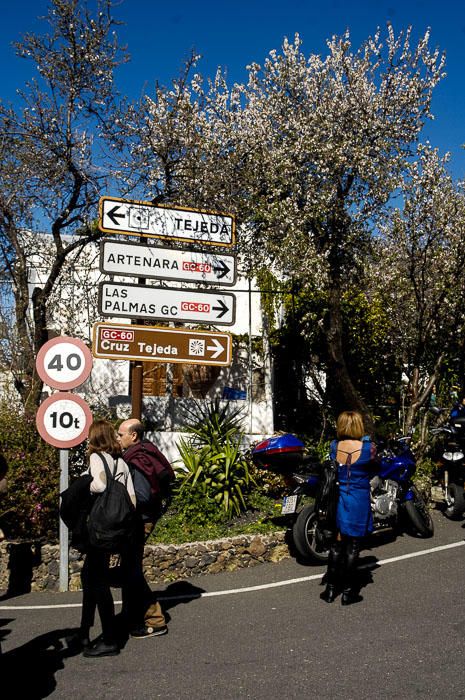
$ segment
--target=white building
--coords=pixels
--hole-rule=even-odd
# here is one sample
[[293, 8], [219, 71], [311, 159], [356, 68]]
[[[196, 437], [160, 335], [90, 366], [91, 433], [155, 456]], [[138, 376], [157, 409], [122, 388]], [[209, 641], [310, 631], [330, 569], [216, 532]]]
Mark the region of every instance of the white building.
[[[229, 332], [233, 335], [232, 364], [226, 368], [204, 365], [149, 362], [143, 362], [143, 399], [142, 418], [151, 428], [153, 437], [172, 459], [177, 456], [175, 445], [185, 420], [183, 408], [194, 408], [195, 402], [218, 398], [236, 408], [242, 407], [244, 430], [251, 440], [273, 432], [271, 365], [266, 334], [260, 303], [260, 294], [254, 283], [240, 276], [240, 270], [236, 283], [226, 288], [208, 287], [235, 294], [236, 302], [236, 316], [233, 326], [209, 326], [209, 330]], [[86, 247], [79, 255], [74, 256], [57, 289], [49, 321], [49, 333], [79, 337], [91, 346], [93, 324], [98, 321], [131, 324], [129, 317], [103, 317], [98, 307], [98, 288], [101, 281], [114, 279], [118, 283], [136, 284], [139, 279], [126, 275], [110, 276], [101, 272], [100, 266], [101, 247], [97, 244]], [[75, 391], [86, 399], [95, 412], [102, 413], [109, 408], [115, 417], [128, 418], [132, 411], [131, 386], [131, 363], [126, 360], [94, 359], [92, 372], [88, 380]], [[34, 245], [34, 250], [41, 250], [31, 257], [30, 292], [42, 284], [49, 268], [49, 253], [51, 241], [44, 234], [39, 245]], [[176, 289], [199, 288], [183, 281], [160, 279], [145, 279], [145, 286], [166, 287]], [[162, 325], [158, 319], [150, 325]], [[118, 241], [118, 236], [111, 236], [112, 240]]]

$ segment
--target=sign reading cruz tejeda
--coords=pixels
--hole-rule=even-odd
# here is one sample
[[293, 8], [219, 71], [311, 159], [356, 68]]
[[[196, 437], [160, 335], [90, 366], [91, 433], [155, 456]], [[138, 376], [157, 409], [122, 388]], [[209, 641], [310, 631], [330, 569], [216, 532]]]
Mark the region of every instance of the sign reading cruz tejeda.
[[97, 322], [93, 328], [92, 350], [94, 357], [118, 360], [139, 360], [153, 362], [167, 362], [227, 366], [231, 364], [232, 346], [232, 336], [227, 333], [213, 332], [191, 329], [187, 329], [107, 323]]
[[174, 207], [162, 204], [155, 205], [149, 202], [126, 200], [105, 196], [100, 198], [99, 209], [99, 227], [102, 232], [144, 236], [148, 238], [159, 238], [221, 246], [232, 246], [235, 242], [235, 219], [233, 215], [222, 212], [201, 210], [184, 207]]

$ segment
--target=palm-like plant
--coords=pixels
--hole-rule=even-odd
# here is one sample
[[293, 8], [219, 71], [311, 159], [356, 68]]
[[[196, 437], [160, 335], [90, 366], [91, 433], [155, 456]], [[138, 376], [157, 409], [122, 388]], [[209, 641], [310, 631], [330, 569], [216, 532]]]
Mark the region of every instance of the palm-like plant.
[[178, 447], [183, 467], [178, 471], [181, 493], [187, 489], [197, 489], [202, 492], [206, 499], [213, 499], [224, 511], [229, 516], [246, 508], [244, 495], [253, 480], [249, 472], [248, 462], [241, 449], [241, 442], [243, 434], [241, 427], [242, 409], [230, 410], [228, 404], [222, 407], [218, 398], [206, 405], [196, 402], [195, 408], [189, 410], [185, 430], [190, 436], [179, 441]]

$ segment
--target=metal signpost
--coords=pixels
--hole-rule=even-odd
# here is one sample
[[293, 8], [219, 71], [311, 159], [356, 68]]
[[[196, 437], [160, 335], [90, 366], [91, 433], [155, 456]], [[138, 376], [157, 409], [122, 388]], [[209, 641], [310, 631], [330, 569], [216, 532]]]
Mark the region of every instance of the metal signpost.
[[95, 323], [93, 329], [92, 352], [95, 358], [103, 358], [119, 360], [137, 360], [155, 362], [184, 363], [208, 365], [228, 366], [231, 362], [232, 339], [230, 334], [217, 332], [200, 331], [193, 329], [184, 329], [148, 326], [128, 325], [112, 323]]
[[122, 317], [157, 320], [220, 325], [232, 325], [235, 321], [235, 296], [231, 293], [225, 292], [167, 288], [109, 282], [101, 282], [99, 286], [99, 311], [103, 316]]
[[100, 198], [99, 209], [99, 228], [103, 232], [142, 236], [149, 238], [158, 238], [220, 246], [232, 246], [235, 242], [235, 216], [221, 212], [196, 210], [185, 207], [175, 207], [147, 202], [133, 201], [104, 196]]
[[139, 245], [123, 241], [103, 240], [100, 245], [100, 270], [107, 274], [167, 280], [230, 286], [236, 282], [236, 256], [214, 253], [175, 249], [152, 245]]
[[[92, 417], [91, 411], [83, 398], [61, 391], [47, 398], [40, 405], [36, 415], [36, 425], [39, 433], [44, 440], [60, 449], [60, 493], [68, 487], [68, 450], [86, 440]], [[53, 339], [44, 344], [37, 355], [36, 366], [40, 378], [51, 387], [61, 390], [75, 388], [84, 382], [90, 374], [92, 366], [92, 355], [88, 347], [79, 339], [62, 336]], [[60, 518], [60, 569], [59, 573], [60, 591], [68, 591], [68, 530]]]

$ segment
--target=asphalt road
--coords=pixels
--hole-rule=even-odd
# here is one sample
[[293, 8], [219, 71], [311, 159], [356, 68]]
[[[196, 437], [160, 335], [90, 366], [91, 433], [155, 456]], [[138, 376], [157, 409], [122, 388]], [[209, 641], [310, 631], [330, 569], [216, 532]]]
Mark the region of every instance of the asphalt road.
[[79, 623], [80, 593], [40, 593], [0, 600], [1, 677], [1, 700], [50, 697], [77, 700], [91, 698], [108, 699], [233, 699], [322, 698], [359, 700], [371, 698], [465, 698], [465, 531], [460, 523], [448, 522], [440, 513], [434, 512], [436, 532], [433, 539], [425, 540], [404, 535], [391, 542], [373, 539], [371, 548], [361, 552], [364, 579], [363, 602], [343, 608], [338, 600], [330, 606], [319, 599], [323, 567], [299, 565], [294, 559], [213, 576], [207, 576], [159, 587], [169, 618], [169, 635], [141, 640], [129, 639], [118, 657], [87, 659], [78, 654], [72, 655], [66, 645], [66, 637]]

